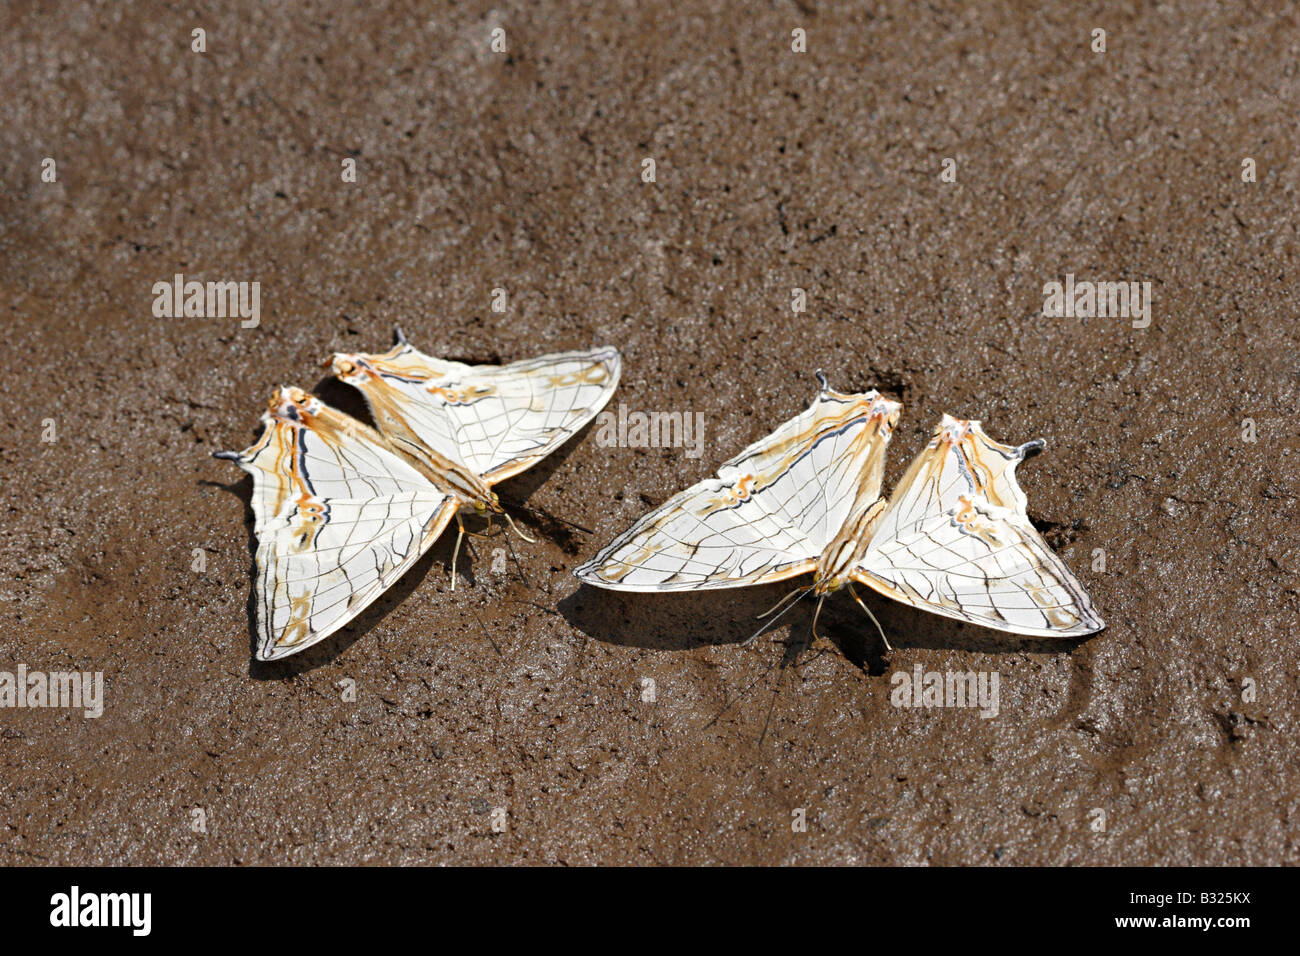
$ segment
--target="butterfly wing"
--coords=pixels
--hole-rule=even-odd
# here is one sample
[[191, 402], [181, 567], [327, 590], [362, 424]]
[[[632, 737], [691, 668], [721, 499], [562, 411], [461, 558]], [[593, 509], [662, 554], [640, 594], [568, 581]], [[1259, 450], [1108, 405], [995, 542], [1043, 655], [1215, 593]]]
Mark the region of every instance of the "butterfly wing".
[[1025, 635], [1070, 637], [1096, 632], [1104, 626], [1083, 586], [1034, 529], [1026, 514], [1027, 499], [1015, 480], [1014, 469], [1029, 453], [1043, 448], [1041, 440], [1017, 447], [998, 444], [987, 437], [977, 421], [959, 421], [945, 416], [931, 443], [910, 465], [874, 529], [869, 547], [852, 574], [853, 578], [893, 598], [919, 608], [991, 628]]
[[621, 358], [613, 347], [553, 354], [500, 366], [453, 363], [423, 354], [403, 340], [389, 353], [337, 355], [332, 359], [336, 376], [362, 390], [382, 434], [400, 449], [404, 444], [433, 451], [439, 457], [465, 465], [491, 485], [527, 469], [566, 441], [594, 417], [611, 397], [620, 376]]
[[220, 452], [253, 476], [252, 505], [255, 519], [257, 583], [258, 659], [275, 661], [319, 642], [349, 622], [405, 572], [436, 539], [459, 506], [393, 452], [373, 430], [296, 389], [281, 389], [273, 396], [260, 439], [244, 452]]
[[613, 590], [650, 591], [723, 588], [779, 581], [812, 570], [828, 541], [839, 531], [851, 509], [879, 498], [885, 449], [901, 406], [872, 392], [848, 395], [825, 389], [809, 408], [723, 465], [716, 478], [706, 479], [669, 500], [636, 523], [575, 572], [583, 581]]

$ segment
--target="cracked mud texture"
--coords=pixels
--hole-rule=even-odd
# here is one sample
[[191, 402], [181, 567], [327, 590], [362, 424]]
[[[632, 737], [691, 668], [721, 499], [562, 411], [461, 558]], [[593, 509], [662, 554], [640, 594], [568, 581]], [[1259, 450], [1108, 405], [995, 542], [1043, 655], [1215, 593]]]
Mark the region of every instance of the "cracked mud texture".
[[[649, 863], [1148, 864], [1299, 863], [1297, 354], [1298, 14], [1289, 4], [998, 4], [676, 4], [231, 4], [198, 16], [180, 5], [14, 2], [1, 11], [0, 283], [12, 356], [0, 381], [0, 668], [103, 670], [107, 709], [98, 721], [64, 710], [0, 710], [0, 863]], [[625, 356], [614, 408], [704, 413], [704, 450], [599, 448], [593, 428], [501, 492], [594, 530], [591, 536], [534, 520], [539, 544], [513, 543], [527, 578], [491, 572], [491, 543], [479, 542], [454, 594], [448, 588], [451, 534], [345, 632], [282, 664], [251, 661], [249, 481], [211, 451], [248, 445], [273, 385], [318, 386], [328, 352], [385, 350], [398, 322], [421, 350], [487, 362], [612, 342]], [[1049, 444], [1020, 470], [1032, 517], [1089, 590], [1109, 627], [1086, 641], [1022, 640], [868, 597], [897, 650], [887, 655], [846, 594], [827, 604], [824, 643], [806, 649], [810, 616], [801, 608], [768, 640], [738, 647], [783, 585], [704, 596], [628, 596], [580, 587], [570, 571], [640, 515], [805, 407], [820, 367], [841, 391], [879, 386], [907, 403], [887, 466], [891, 486], [944, 412], [981, 420], [996, 440]], [[998, 672], [1000, 715], [891, 707], [891, 673], [914, 669]], [[151, 286], [180, 272], [194, 279], [261, 282], [261, 321], [154, 318]], [[1152, 282], [1153, 320], [1042, 318], [1043, 284], [1064, 278]], [[790, 53], [791, 28], [808, 29], [808, 53]], [[791, 315], [791, 288], [808, 290], [807, 314]], [[508, 55], [487, 48], [495, 25], [506, 28]], [[1092, 28], [1107, 29], [1107, 53], [1088, 49]], [[190, 52], [190, 30], [202, 26], [209, 52]], [[358, 183], [340, 181], [343, 158], [357, 159]], [[57, 159], [57, 183], [39, 181], [45, 156]], [[940, 182], [943, 158], [957, 159], [957, 183]], [[508, 809], [508, 833], [491, 832], [495, 807]], [[1258, 183], [1241, 182], [1243, 157], [1257, 161]], [[645, 156], [657, 159], [657, 183], [640, 181]], [[508, 290], [508, 312], [489, 309], [495, 287]], [[792, 832], [793, 809], [806, 808], [808, 832]], [[355, 412], [345, 387], [321, 393]]]

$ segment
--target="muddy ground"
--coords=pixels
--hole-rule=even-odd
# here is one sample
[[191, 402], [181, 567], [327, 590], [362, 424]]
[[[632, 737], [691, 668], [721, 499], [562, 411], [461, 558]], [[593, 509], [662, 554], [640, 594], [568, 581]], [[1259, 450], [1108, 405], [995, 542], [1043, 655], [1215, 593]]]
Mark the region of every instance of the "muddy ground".
[[[334, 4], [14, 3], [0, 10], [0, 280], [12, 354], [0, 379], [0, 669], [103, 671], [104, 716], [61, 710], [0, 710], [0, 861], [7, 863], [851, 863], [946, 864], [1293, 863], [1300, 859], [1297, 356], [1299, 16], [1289, 4], [830, 4]], [[211, 451], [248, 445], [272, 385], [318, 386], [331, 350], [386, 350], [397, 322], [424, 351], [485, 362], [612, 342], [625, 356], [616, 406], [704, 414], [703, 451], [599, 447], [592, 428], [502, 492], [595, 533], [533, 519], [539, 538], [498, 574], [485, 544], [449, 591], [450, 535], [345, 632], [282, 664], [251, 660], [249, 482]], [[944, 412], [982, 420], [995, 439], [1049, 443], [1021, 472], [1032, 516], [1090, 591], [1109, 627], [1087, 641], [1017, 639], [869, 598], [896, 649], [888, 654], [845, 594], [823, 616], [828, 641], [807, 649], [809, 614], [795, 611], [772, 640], [738, 647], [783, 586], [706, 596], [627, 596], [580, 587], [570, 571], [632, 521], [807, 405], [820, 367], [842, 391], [878, 386], [907, 402], [888, 465], [892, 483]], [[152, 286], [180, 272], [193, 279], [261, 282], [261, 320], [154, 317]], [[1043, 285], [1065, 277], [1152, 283], [1152, 320], [1043, 317]], [[891, 707], [892, 673], [996, 670], [1001, 712]], [[793, 287], [807, 289], [807, 313], [791, 313]], [[807, 29], [807, 53], [791, 52], [793, 28]], [[491, 311], [492, 289], [507, 289], [507, 312]]]

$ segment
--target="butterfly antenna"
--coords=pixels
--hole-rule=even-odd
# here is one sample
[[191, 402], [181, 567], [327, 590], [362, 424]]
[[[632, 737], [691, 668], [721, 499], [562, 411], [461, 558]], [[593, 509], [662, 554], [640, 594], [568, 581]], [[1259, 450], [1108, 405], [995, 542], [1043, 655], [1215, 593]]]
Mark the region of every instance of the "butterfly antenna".
[[772, 627], [787, 613], [795, 606], [801, 598], [812, 592], [812, 587], [807, 587], [792, 593], [799, 595], [796, 599], [792, 601], [782, 610], [774, 616], [757, 630], [754, 634], [741, 643], [742, 647], [747, 646]]
[[514, 551], [508, 533], [504, 539], [509, 553], [516, 566], [521, 578], [521, 580], [526, 587], [531, 589], [532, 586], [525, 573], [521, 564]]
[[894, 649], [888, 640], [884, 632], [882, 627], [874, 614], [866, 604], [864, 603], [850, 583], [849, 588], [851, 594], [854, 599], [867, 614], [876, 626], [881, 639], [886, 649], [893, 653]]
[[503, 653], [482, 620], [476, 609], [470, 608], [485, 635], [500, 657], [504, 657]]

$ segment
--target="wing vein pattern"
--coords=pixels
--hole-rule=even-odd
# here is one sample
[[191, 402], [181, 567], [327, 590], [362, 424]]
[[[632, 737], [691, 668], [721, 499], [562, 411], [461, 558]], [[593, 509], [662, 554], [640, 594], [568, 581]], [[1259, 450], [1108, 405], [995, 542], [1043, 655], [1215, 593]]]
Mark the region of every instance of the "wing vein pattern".
[[726, 588], [780, 580], [809, 571], [857, 502], [861, 474], [881, 472], [888, 433], [875, 392], [853, 395], [824, 390], [809, 408], [722, 465], [715, 478], [708, 478], [667, 500], [632, 526], [575, 572], [581, 579], [610, 589], [644, 591]]
[[961, 421], [945, 416], [928, 447], [912, 462], [873, 530], [869, 546], [852, 573], [854, 578], [882, 593], [913, 606], [964, 621], [1030, 636], [1076, 636], [1091, 633], [1104, 627], [1085, 589], [1036, 531], [1027, 515], [1027, 501], [1015, 478], [1015, 467], [1030, 453], [1044, 446], [1039, 441], [1013, 448], [990, 440], [977, 421]]

